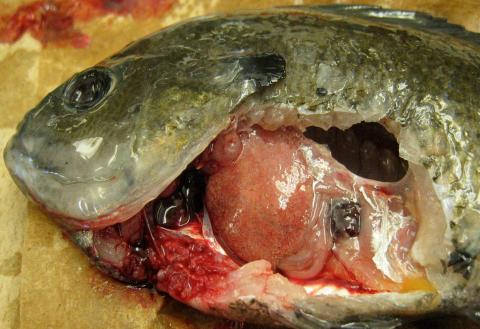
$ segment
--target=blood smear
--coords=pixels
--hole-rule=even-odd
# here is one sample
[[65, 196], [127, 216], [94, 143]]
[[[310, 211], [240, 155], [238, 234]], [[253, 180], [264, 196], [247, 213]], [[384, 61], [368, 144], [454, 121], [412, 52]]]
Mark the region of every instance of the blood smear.
[[123, 16], [131, 15], [136, 19], [161, 16], [171, 9], [176, 0], [68, 0], [64, 1], [56, 0], [42, 0], [20, 6], [13, 14], [0, 16], [0, 43], [12, 43], [18, 40], [24, 33], [28, 32], [45, 46], [52, 43], [58, 46], [72, 46], [76, 48], [86, 48], [90, 42], [90, 37], [75, 27], [75, 21], [89, 21], [95, 18], [111, 14]]

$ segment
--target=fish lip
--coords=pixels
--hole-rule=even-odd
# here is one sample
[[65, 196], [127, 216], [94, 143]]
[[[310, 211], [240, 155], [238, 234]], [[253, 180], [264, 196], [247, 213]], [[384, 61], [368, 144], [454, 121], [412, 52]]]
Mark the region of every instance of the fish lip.
[[[77, 207], [71, 207], [75, 204], [71, 201], [62, 208], [49, 206], [49, 200], [57, 194], [70, 194], [64, 191], [64, 187], [74, 188], [83, 182], [74, 182], [67, 184], [58, 177], [47, 170], [36, 168], [33, 159], [21, 149], [17, 147], [18, 143], [15, 136], [11, 138], [3, 152], [4, 161], [9, 172], [15, 183], [24, 194], [44, 212], [61, 226], [71, 229], [100, 229], [117, 223], [126, 220], [138, 212], [136, 208], [128, 204], [124, 205], [121, 204], [113, 209], [108, 209], [98, 211], [95, 209], [89, 213], [83, 211]], [[39, 184], [48, 185], [52, 186], [51, 190], [43, 193], [39, 193]], [[83, 216], [73, 216], [68, 214], [69, 206]], [[115, 179], [100, 181], [92, 179], [89, 183], [115, 182]]]
[[[55, 174], [43, 169], [36, 167], [32, 158], [23, 148], [18, 146], [18, 136], [13, 136], [7, 144], [3, 153], [4, 161], [9, 172], [15, 183], [28, 199], [38, 206], [48, 217], [52, 219], [61, 227], [67, 230], [99, 230], [112, 225], [126, 221], [144, 209], [151, 199], [145, 198], [146, 193], [142, 193], [134, 198], [128, 198], [130, 193], [122, 194], [127, 196], [127, 202], [118, 202], [109, 206], [108, 202], [104, 208], [97, 211], [97, 209], [87, 214], [79, 211], [78, 202], [74, 192], [83, 184], [87, 184], [91, 190], [95, 191], [95, 184], [110, 184], [105, 188], [114, 189], [117, 187], [122, 188], [122, 186], [116, 186], [115, 183], [119, 181], [115, 176], [108, 180], [96, 180], [93, 178], [88, 181], [80, 181], [67, 184]], [[56, 204], [63, 204], [56, 202], [51, 202], [53, 194], [63, 195], [67, 194], [74, 195], [70, 198], [77, 201], [63, 203], [65, 207], [55, 207]], [[50, 185], [54, 187], [52, 192], [39, 193], [37, 187], [39, 184]], [[81, 216], [72, 216], [72, 209]], [[153, 199], [155, 199], [162, 192], [160, 191]], [[76, 196], [81, 196], [82, 192]]]
[[36, 167], [35, 169], [43, 173], [47, 177], [51, 178], [56, 181], [60, 184], [67, 185], [80, 185], [84, 183], [108, 182], [115, 180], [115, 176], [103, 177], [94, 176], [84, 177], [86, 178], [81, 177], [69, 178], [59, 173], [54, 172], [44, 167]]
[[107, 227], [127, 220], [138, 212], [132, 212], [132, 215], [125, 219], [122, 215], [122, 217], [118, 216], [121, 212], [122, 214], [130, 212], [127, 207], [121, 206], [115, 210], [107, 214], [104, 214], [93, 219], [80, 219], [69, 216], [61, 213], [57, 213], [48, 209], [41, 203], [35, 200], [33, 200], [42, 210], [48, 213], [49, 217], [53, 219], [60, 226], [69, 230], [100, 230]]

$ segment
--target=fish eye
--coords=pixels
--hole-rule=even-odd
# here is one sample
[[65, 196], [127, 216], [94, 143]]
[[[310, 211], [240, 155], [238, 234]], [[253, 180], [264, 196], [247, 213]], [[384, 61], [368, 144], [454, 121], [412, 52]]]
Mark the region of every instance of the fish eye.
[[100, 68], [93, 68], [74, 76], [64, 89], [64, 93], [63, 95], [65, 103], [70, 107], [79, 110], [85, 110], [94, 106], [103, 100], [108, 93], [112, 84], [112, 79], [107, 70]]

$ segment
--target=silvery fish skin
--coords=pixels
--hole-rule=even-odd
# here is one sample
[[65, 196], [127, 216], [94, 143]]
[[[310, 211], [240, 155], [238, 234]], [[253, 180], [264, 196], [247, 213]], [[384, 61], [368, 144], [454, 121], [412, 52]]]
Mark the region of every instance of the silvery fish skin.
[[340, 296], [332, 295], [305, 297], [292, 288], [292, 308], [287, 311], [276, 304], [269, 305], [266, 299], [238, 300], [219, 314], [236, 318], [273, 318], [275, 322], [301, 328], [327, 327], [347, 322], [360, 322], [380, 327], [397, 326], [397, 317], [444, 311], [475, 313], [479, 306], [480, 272], [476, 256], [480, 251], [479, 165], [480, 49], [477, 36], [426, 15], [359, 6], [341, 7], [296, 7], [201, 18], [173, 26], [131, 44], [119, 53], [76, 75], [53, 91], [25, 117], [5, 151], [6, 164], [21, 189], [66, 227], [99, 228], [126, 220], [142, 209], [146, 203], [155, 198], [229, 125], [234, 117], [246, 116], [255, 111], [276, 109], [277, 121], [269, 122], [272, 129], [285, 124], [285, 113], [295, 112], [293, 124], [302, 127], [310, 126], [347, 128], [361, 121], [382, 121], [398, 138], [401, 156], [414, 167], [427, 169], [429, 175], [423, 177], [426, 194], [440, 201], [429, 210], [432, 217], [425, 226], [438, 231], [420, 233], [418, 249], [438, 249], [418, 251], [419, 257], [437, 291]]

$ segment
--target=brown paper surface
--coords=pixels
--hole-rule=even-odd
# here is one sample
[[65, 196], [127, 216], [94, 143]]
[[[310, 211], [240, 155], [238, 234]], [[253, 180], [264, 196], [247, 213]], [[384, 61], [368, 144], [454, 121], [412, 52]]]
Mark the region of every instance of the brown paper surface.
[[[130, 328], [140, 329], [155, 328], [224, 328], [227, 322], [202, 315], [165, 297], [159, 296], [148, 291], [129, 288], [100, 274], [89, 263], [87, 259], [76, 247], [63, 237], [58, 228], [33, 205], [28, 202], [15, 186], [1, 160], [0, 165], [0, 315], [0, 328], [30, 329], [55, 328], [107, 328], [111, 329]], [[44, 46], [27, 34], [14, 44], [0, 44], [0, 134], [0, 150], [4, 145], [23, 115], [51, 90], [74, 73], [92, 65], [122, 48], [126, 44], [140, 37], [185, 18], [221, 11], [233, 11], [239, 9], [266, 8], [275, 5], [309, 4], [316, 3], [348, 3], [352, 1], [305, 1], [293, 0], [237, 1], [179, 0], [172, 10], [164, 17], [139, 20], [128, 17], [109, 16], [77, 24], [78, 28], [92, 37], [90, 47], [83, 49], [68, 47]], [[388, 7], [418, 10], [448, 18], [451, 22], [461, 24], [474, 31], [480, 31], [480, 8], [477, 0], [397, 0], [355, 1], [361, 3], [379, 4]], [[12, 12], [19, 4], [33, 2], [30, 0], [8, 0], [0, 3], [0, 14]], [[456, 327], [475, 327], [457, 319], [442, 320], [436, 325]]]
[[[27, 218], [27, 202], [10, 177], [4, 163], [0, 162], [0, 253], [0, 328], [13, 328], [18, 327], [20, 319], [19, 314], [20, 300], [22, 253], [25, 223]], [[0, 151], [3, 151], [5, 142], [13, 133], [14, 129], [0, 129]]]

